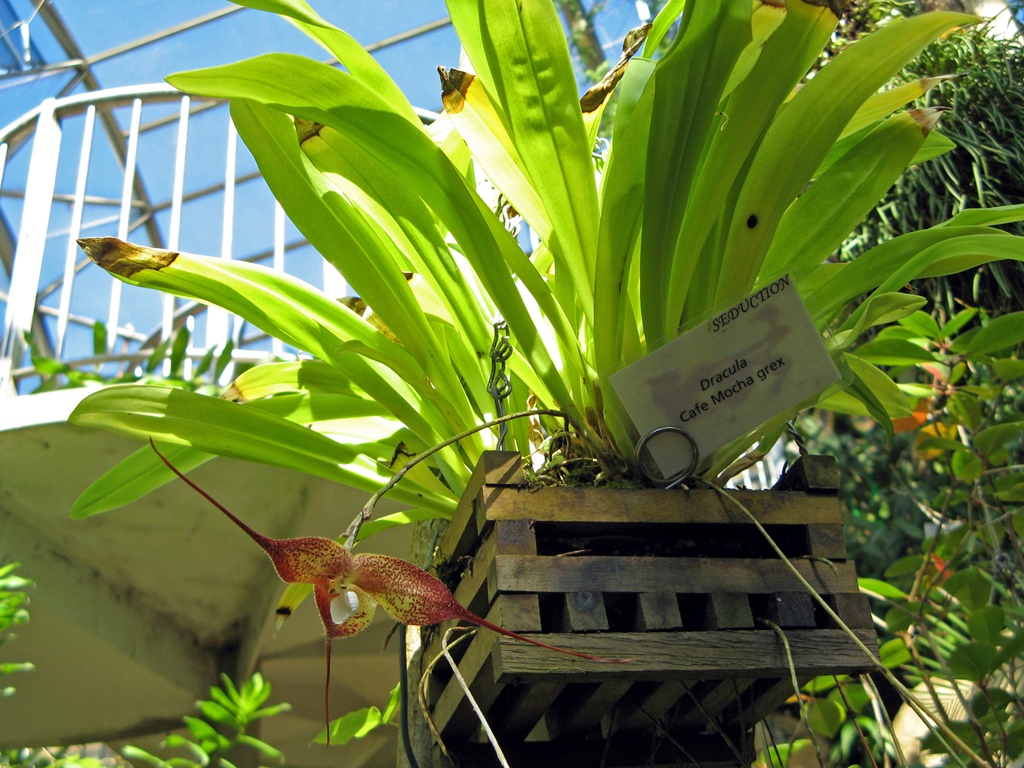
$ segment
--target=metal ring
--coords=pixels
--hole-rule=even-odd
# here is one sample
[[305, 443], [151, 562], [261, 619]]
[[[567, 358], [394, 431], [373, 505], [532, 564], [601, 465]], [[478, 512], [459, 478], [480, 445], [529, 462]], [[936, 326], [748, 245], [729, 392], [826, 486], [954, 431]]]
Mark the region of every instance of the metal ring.
[[[637, 465], [646, 478], [656, 485], [660, 485], [668, 489], [678, 487], [691, 477], [696, 469], [699, 462], [699, 449], [694, 439], [685, 429], [677, 426], [666, 425], [654, 429], [642, 437], [635, 447], [635, 460]], [[682, 435], [689, 444], [692, 451], [692, 459], [688, 466], [667, 478], [657, 478], [649, 473], [641, 458], [641, 452], [650, 440], [661, 434], [670, 432]]]

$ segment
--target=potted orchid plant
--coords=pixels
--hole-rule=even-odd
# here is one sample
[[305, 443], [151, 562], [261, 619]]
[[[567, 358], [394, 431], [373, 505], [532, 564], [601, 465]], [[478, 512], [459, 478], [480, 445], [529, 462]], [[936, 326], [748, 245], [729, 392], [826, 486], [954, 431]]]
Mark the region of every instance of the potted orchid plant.
[[[939, 12], [893, 22], [845, 51], [802, 84], [838, 20], [828, 4], [736, 0], [698, 4], [668, 3], [650, 26], [631, 33], [619, 63], [581, 99], [554, 4], [451, 0], [451, 16], [475, 73], [440, 70], [445, 115], [426, 128], [398, 88], [352, 38], [325, 22], [302, 0], [243, 0], [245, 5], [282, 14], [330, 51], [347, 71], [288, 54], [270, 54], [223, 67], [174, 75], [169, 82], [191, 93], [230, 99], [232, 117], [274, 193], [294, 222], [371, 309], [361, 315], [294, 279], [249, 264], [93, 240], [83, 246], [100, 265], [124, 281], [222, 306], [316, 359], [263, 365], [242, 376], [221, 399], [155, 387], [114, 387], [88, 397], [71, 418], [76, 422], [168, 442], [178, 465], [189, 469], [216, 453], [276, 464], [371, 489], [393, 474], [384, 461], [403, 442], [414, 454], [495, 416], [487, 385], [493, 320], [503, 318], [511, 333], [509, 410], [535, 404], [564, 411], [584, 450], [613, 472], [631, 464], [636, 435], [607, 392], [606, 375], [671, 340], [678, 330], [788, 273], [851, 385], [822, 405], [868, 412], [884, 424], [909, 410], [897, 386], [855, 352], [864, 331], [915, 311], [924, 300], [899, 290], [911, 279], [971, 268], [987, 261], [1021, 257], [1021, 242], [993, 226], [1024, 217], [1024, 206], [968, 211], [926, 231], [907, 233], [847, 264], [830, 261], [832, 253], [905, 167], [938, 155], [951, 146], [934, 128], [939, 113], [925, 109], [899, 110], [937, 83], [930, 78], [880, 92], [894, 72], [936, 38], [974, 19]], [[481, 432], [434, 455], [431, 469], [394, 492], [426, 515], [447, 515], [492, 434]], [[83, 494], [74, 513], [85, 516], [125, 502], [168, 479], [145, 449]], [[704, 461], [705, 474], [716, 475], [752, 445], [776, 439], [789, 412], [760, 425]], [[527, 255], [477, 189], [484, 178], [529, 226], [539, 245]], [[605, 105], [618, 90], [610, 144], [595, 169], [595, 140]], [[520, 421], [511, 423], [510, 443], [526, 455], [534, 450], [538, 431]], [[670, 44], [664, 42], [682, 12], [682, 20]]]
[[[473, 71], [439, 70], [444, 113], [428, 127], [369, 53], [299, 0], [235, 0], [285, 17], [330, 52], [345, 69], [288, 54], [268, 54], [230, 65], [171, 76], [170, 82], [185, 92], [230, 100], [232, 119], [276, 197], [304, 236], [341, 274], [370, 310], [360, 313], [298, 280], [255, 265], [98, 238], [81, 241], [93, 260], [120, 280], [223, 307], [308, 355], [302, 360], [266, 363], [244, 373], [218, 398], [171, 388], [125, 385], [99, 390], [80, 403], [71, 421], [157, 442], [165, 457], [184, 472], [218, 455], [278, 465], [374, 491], [396, 477], [391, 460], [401, 446], [415, 455], [443, 445], [395, 484], [391, 494], [410, 509], [362, 525], [360, 538], [391, 524], [451, 515], [477, 461], [498, 440], [497, 408], [488, 388], [496, 320], [509, 329], [507, 412], [534, 415], [508, 421], [507, 447], [529, 456], [567, 420], [575, 454], [587, 458], [606, 476], [632, 471], [638, 434], [610, 391], [608, 375], [663, 346], [685, 329], [788, 275], [847, 387], [819, 398], [822, 407], [868, 414], [884, 424], [911, 411], [898, 385], [856, 352], [866, 330], [914, 313], [925, 300], [901, 290], [910, 280], [969, 269], [987, 261], [1024, 258], [1024, 243], [996, 226], [1024, 218], [1024, 205], [964, 212], [938, 226], [902, 235], [845, 264], [830, 258], [905, 168], [951, 148], [936, 128], [937, 110], [904, 108], [938, 82], [935, 77], [884, 90], [889, 78], [932, 41], [976, 19], [947, 11], [893, 21], [806, 77], [837, 24], [840, 5], [819, 0], [670, 0], [653, 21], [627, 36], [621, 58], [602, 81], [580, 96], [561, 22], [551, 0], [447, 0], [451, 17]], [[147, 445], [84, 491], [72, 513], [82, 518], [126, 503], [175, 477]], [[796, 410], [787, 407], [702, 459], [699, 472], [715, 478], [753, 447], [774, 444]], [[510, 217], [527, 223], [536, 246], [527, 254], [507, 226]], [[614, 93], [617, 99], [606, 148], [594, 151], [603, 115]], [[323, 619], [331, 637], [330, 600]]]

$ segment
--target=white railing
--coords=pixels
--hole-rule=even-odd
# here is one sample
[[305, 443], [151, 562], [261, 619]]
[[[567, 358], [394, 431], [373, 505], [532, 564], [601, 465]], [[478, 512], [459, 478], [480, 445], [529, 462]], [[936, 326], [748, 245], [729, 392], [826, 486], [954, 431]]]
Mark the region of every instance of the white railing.
[[6, 304], [0, 343], [0, 400], [61, 384], [61, 365], [111, 378], [151, 362], [155, 352], [184, 327], [190, 332], [185, 364], [232, 343], [232, 363], [287, 356], [294, 351], [224, 311], [121, 284], [91, 263], [75, 244], [80, 236], [111, 236], [153, 246], [258, 262], [296, 275], [341, 298], [347, 287], [335, 270], [317, 255], [282, 213], [231, 122], [224, 102], [195, 101], [164, 84], [93, 92], [63, 99], [50, 99], [0, 131], [0, 304]]

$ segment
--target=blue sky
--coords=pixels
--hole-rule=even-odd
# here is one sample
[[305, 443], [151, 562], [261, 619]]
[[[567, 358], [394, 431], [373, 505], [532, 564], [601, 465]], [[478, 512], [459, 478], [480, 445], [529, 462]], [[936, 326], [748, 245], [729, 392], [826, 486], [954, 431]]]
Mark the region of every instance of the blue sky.
[[[284, 50], [324, 59], [324, 53], [285, 21], [264, 12], [245, 9], [217, 21], [93, 66], [102, 87], [158, 82], [174, 71], [217, 65], [269, 51]], [[203, 15], [232, 7], [226, 0], [53, 0], [53, 5], [73, 34], [85, 57], [91, 57]], [[379, 0], [369, 3], [353, 0], [314, 0], [311, 4], [320, 14], [367, 46], [448, 16], [443, 0]], [[439, 90], [435, 68], [439, 65], [456, 66], [458, 61], [458, 40], [450, 26], [381, 50], [377, 57], [416, 105], [430, 109], [439, 107]], [[0, 80], [0, 125], [6, 124], [48, 96], [56, 95], [70, 80], [67, 72], [35, 78], [30, 76]], [[624, 33], [639, 22], [633, 0], [611, 0], [605, 3], [597, 21], [598, 34], [614, 60]], [[31, 19], [28, 30], [47, 63], [59, 62], [64, 56], [40, 17], [33, 18], [36, 0], [0, 0], [10, 4], [21, 19]]]
[[[323, 60], [329, 55], [286, 21], [266, 12], [242, 9], [182, 33], [93, 64], [92, 70], [101, 88], [158, 83], [171, 73], [223, 64], [266, 52], [287, 51]], [[202, 16], [237, 8], [225, 0], [50, 0], [87, 60]], [[444, 0], [310, 0], [320, 14], [367, 46], [446, 19]], [[458, 66], [459, 44], [451, 25], [442, 25], [432, 31], [378, 50], [375, 55], [415, 105], [432, 111], [440, 109], [440, 90], [436, 66]], [[84, 116], [63, 119], [56, 192], [65, 198], [51, 209], [42, 272], [42, 285], [61, 279], [68, 252], [81, 259], [68, 235], [73, 209], [68, 201], [74, 193]], [[228, 118], [224, 108], [194, 115], [189, 124], [185, 193], [223, 182]], [[230, 257], [245, 258], [267, 250], [273, 241], [274, 202], [264, 184], [240, 183], [236, 190]], [[73, 70], [65, 69], [50, 73], [0, 75], [0, 128], [25, 114], [47, 98], [86, 90], [72, 84]], [[180, 250], [211, 254], [222, 253], [225, 195], [217, 191], [182, 206]], [[136, 166], [152, 201], [168, 200], [173, 179], [176, 123], [142, 134]], [[79, 272], [69, 293], [72, 315], [106, 320], [110, 278], [88, 267]], [[119, 199], [124, 176], [98, 129], [88, 170], [87, 197]], [[611, 61], [617, 59], [624, 33], [639, 23], [635, 0], [607, 0], [594, 25]], [[34, 6], [41, 0], [0, 0], [0, 5], [12, 6], [16, 18], [26, 20], [32, 44], [49, 66], [67, 58]], [[7, 160], [0, 211], [16, 235], [22, 213], [18, 188], [24, 189], [30, 152], [17, 150]], [[159, 326], [161, 309], [152, 293], [127, 287], [121, 301], [121, 323], [128, 317], [136, 329], [147, 333]], [[318, 286], [323, 279], [323, 261], [309, 246], [297, 245], [286, 253], [285, 270]], [[117, 207], [86, 202], [81, 236], [117, 235]], [[129, 240], [165, 246], [171, 212], [165, 207], [153, 215], [161, 237], [155, 242], [142, 228], [130, 230]], [[91, 351], [91, 327], [71, 325], [65, 346], [85, 355]], [[142, 124], [176, 112], [177, 105], [157, 104], [143, 107]], [[239, 141], [236, 176], [255, 171], [255, 162]], [[123, 132], [129, 124], [130, 107], [118, 107], [113, 114]], [[21, 44], [23, 28], [4, 29], [11, 43]], [[64, 288], [48, 296], [43, 302], [56, 310]], [[298, 233], [289, 224], [285, 242], [301, 243]], [[8, 276], [0, 270], [0, 292], [8, 290]], [[196, 341], [203, 340], [202, 318], [197, 320]], [[51, 335], [54, 317], [44, 320]]]

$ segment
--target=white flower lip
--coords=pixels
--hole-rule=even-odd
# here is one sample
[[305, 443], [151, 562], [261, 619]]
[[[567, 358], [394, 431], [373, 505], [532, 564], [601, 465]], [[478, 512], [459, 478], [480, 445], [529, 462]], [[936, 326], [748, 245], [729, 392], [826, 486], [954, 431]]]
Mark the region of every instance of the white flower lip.
[[330, 606], [331, 619], [337, 625], [341, 625], [359, 611], [360, 606], [358, 595], [352, 590], [346, 589], [343, 593], [339, 595], [331, 601]]

